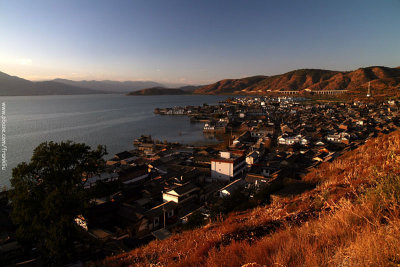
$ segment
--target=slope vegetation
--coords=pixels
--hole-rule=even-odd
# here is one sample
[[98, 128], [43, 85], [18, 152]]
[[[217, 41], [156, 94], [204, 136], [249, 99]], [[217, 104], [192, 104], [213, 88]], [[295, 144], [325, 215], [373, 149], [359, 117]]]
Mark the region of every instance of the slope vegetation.
[[371, 86], [376, 94], [389, 93], [396, 90], [400, 87], [400, 68], [392, 68], [378, 66], [374, 67], [361, 68], [354, 71], [344, 72], [315, 69], [302, 69], [289, 72], [284, 74], [272, 76], [257, 76], [240, 79], [229, 79], [220, 81], [197, 89], [194, 93], [203, 94], [240, 93], [252, 94], [263, 93], [269, 91], [280, 91], [284, 90], [295, 91], [307, 89], [314, 90], [348, 90], [352, 92], [364, 92], [368, 86], [368, 82], [371, 82]]
[[97, 264], [107, 266], [282, 266], [399, 266], [400, 257], [400, 130], [387, 135], [382, 135], [377, 138], [367, 141], [365, 145], [346, 153], [331, 163], [325, 163], [305, 176], [303, 182], [316, 184], [315, 188], [298, 195], [274, 197], [271, 204], [241, 213], [232, 213], [224, 220], [211, 223], [202, 228], [175, 234], [165, 241], [154, 241], [147, 245], [124, 254], [109, 258]]

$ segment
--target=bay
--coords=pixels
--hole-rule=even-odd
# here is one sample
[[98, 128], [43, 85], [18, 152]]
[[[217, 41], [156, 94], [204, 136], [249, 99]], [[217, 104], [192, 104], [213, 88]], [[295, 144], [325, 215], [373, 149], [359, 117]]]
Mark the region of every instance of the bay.
[[0, 102], [6, 104], [6, 143], [7, 149], [6, 154], [7, 166], [6, 170], [0, 170], [0, 188], [9, 188], [12, 169], [23, 161], [29, 161], [32, 155], [33, 149], [41, 143], [47, 141], [53, 141], [58, 142], [68, 140], [85, 143], [94, 148], [98, 145], [107, 145], [108, 158], [121, 151], [133, 149], [133, 140], [143, 134], [150, 134], [156, 139], [187, 144], [217, 142], [204, 137], [202, 131], [203, 123], [191, 124], [187, 116], [160, 116], [153, 113], [155, 108], [192, 105], [215, 104], [227, 98], [227, 96], [193, 95], [139, 96], [127, 96], [119, 94], [97, 95], [47, 96], [32, 96], [0, 97]]

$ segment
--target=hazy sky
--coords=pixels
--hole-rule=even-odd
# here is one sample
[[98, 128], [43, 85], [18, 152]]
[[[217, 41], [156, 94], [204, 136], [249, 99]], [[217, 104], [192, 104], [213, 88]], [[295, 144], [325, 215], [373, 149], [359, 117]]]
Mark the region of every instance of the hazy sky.
[[25, 78], [35, 80], [59, 77], [77, 80], [82, 79], [149, 80], [165, 82], [200, 84], [210, 83], [224, 78], [236, 78], [261, 74], [268, 75], [277, 74], [300, 68], [319, 68], [341, 70], [349, 70], [371, 65], [400, 66], [400, 0], [356, 0], [335, 1], [317, 0], [313, 1], [299, 0], [224, 1], [188, 0], [176, 1], [162, 0], [158, 1], [110, 0], [0, 0], [0, 71]]

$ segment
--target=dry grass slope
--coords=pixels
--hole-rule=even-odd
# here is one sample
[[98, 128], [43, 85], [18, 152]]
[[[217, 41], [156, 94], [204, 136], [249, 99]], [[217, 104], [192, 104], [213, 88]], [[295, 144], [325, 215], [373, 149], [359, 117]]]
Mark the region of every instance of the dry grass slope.
[[232, 214], [225, 220], [210, 224], [202, 228], [177, 234], [164, 241], [155, 241], [146, 246], [121, 255], [106, 259], [97, 265], [112, 266], [285, 266], [399, 266], [400, 260], [400, 130], [387, 135], [383, 135], [369, 141], [364, 145], [353, 151], [347, 153], [334, 162], [321, 165], [318, 169], [308, 174], [304, 179], [317, 184], [315, 189], [293, 197], [279, 198], [270, 205], [239, 213]]
[[238, 79], [234, 79], [222, 80], [212, 84], [204, 86], [196, 90], [195, 93], [202, 94], [233, 94], [237, 93], [242, 94], [264, 94], [269, 90], [273, 92], [284, 90], [294, 91], [309, 89], [314, 91], [325, 90], [349, 90], [350, 94], [347, 98], [353, 94], [357, 96], [363, 96], [367, 93], [368, 82], [371, 82], [371, 86], [375, 97], [382, 96], [398, 96], [400, 84], [400, 68], [391, 68], [380, 66], [372, 66], [374, 67], [361, 68], [348, 72], [344, 72], [314, 69], [302, 69], [293, 71], [283, 74], [271, 76], [257, 76]]

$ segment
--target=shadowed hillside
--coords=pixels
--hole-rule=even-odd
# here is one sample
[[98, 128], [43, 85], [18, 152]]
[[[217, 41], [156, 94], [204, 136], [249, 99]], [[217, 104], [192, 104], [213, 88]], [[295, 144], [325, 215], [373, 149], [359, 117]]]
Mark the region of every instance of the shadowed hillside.
[[271, 204], [243, 212], [230, 214], [225, 220], [211, 223], [201, 228], [176, 234], [164, 241], [154, 241], [147, 245], [124, 254], [109, 258], [96, 265], [109, 266], [149, 266], [153, 264], [159, 266], [397, 266], [400, 261], [400, 130], [387, 135], [381, 135], [377, 138], [371, 139], [364, 145], [343, 155], [331, 163], [324, 163], [303, 178], [303, 183], [314, 184], [315, 188], [297, 195], [278, 194], [273, 197]]
[[128, 93], [128, 95], [177, 95], [188, 94], [192, 94], [193, 91], [199, 88], [199, 86], [182, 86], [184, 87], [174, 88], [156, 87], [148, 88]]
[[97, 94], [108, 93], [103, 91], [74, 86], [53, 81], [34, 82], [20, 78], [15, 76], [11, 76], [5, 73], [0, 72], [0, 96], [11, 96], [34, 95], [63, 95], [86, 94]]
[[218, 82], [213, 84], [207, 85], [196, 90], [195, 89], [195, 93], [204, 94], [216, 94], [233, 93], [244, 90], [247, 90], [247, 88], [255, 88], [254, 86], [258, 84], [268, 78], [267, 76], [252, 76], [254, 77], [250, 77], [239, 79], [227, 79], [219, 81]]
[[135, 90], [139, 90], [145, 88], [163, 86], [162, 84], [156, 82], [148, 81], [125, 81], [123, 82], [106, 80], [102, 81], [97, 81], [93, 80], [89, 81], [84, 80], [82, 81], [75, 81], [64, 79], [55, 79], [53, 81], [68, 85], [86, 88], [92, 89], [99, 90], [121, 93], [128, 92]]

